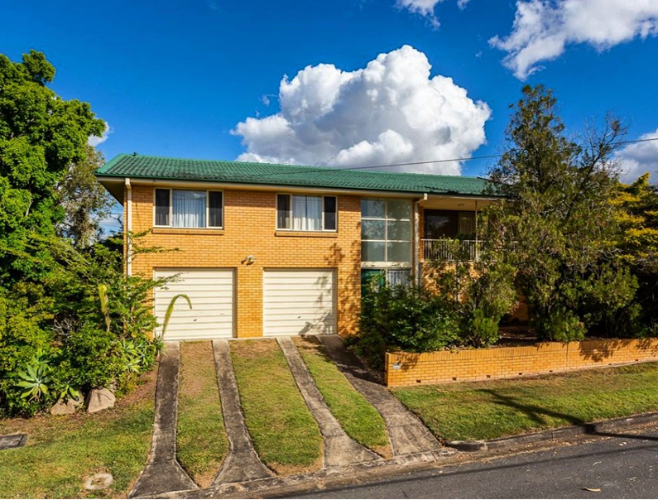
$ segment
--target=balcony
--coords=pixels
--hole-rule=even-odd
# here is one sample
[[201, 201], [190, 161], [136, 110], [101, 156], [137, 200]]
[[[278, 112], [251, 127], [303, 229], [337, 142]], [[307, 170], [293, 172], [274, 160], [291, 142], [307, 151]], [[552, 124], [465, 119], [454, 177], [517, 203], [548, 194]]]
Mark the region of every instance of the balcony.
[[425, 261], [479, 261], [480, 242], [476, 240], [460, 240], [444, 238], [444, 239], [422, 239], [423, 251], [423, 257]]

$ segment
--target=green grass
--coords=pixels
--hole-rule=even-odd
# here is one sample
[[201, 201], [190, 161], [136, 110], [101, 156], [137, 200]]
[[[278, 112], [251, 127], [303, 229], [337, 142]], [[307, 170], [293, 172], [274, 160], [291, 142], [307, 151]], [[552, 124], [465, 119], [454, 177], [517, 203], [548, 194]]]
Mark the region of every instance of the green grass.
[[319, 390], [331, 411], [348, 435], [361, 444], [385, 456], [390, 456], [390, 450], [385, 425], [383, 419], [376, 409], [354, 388], [328, 356], [323, 346], [316, 340], [297, 338], [295, 343]]
[[287, 474], [318, 468], [321, 464], [323, 440], [316, 422], [309, 411], [296, 385], [282, 352], [274, 340], [230, 342], [231, 353], [246, 423], [258, 454], [263, 461], [278, 473]]
[[[92, 496], [101, 497], [125, 497], [147, 461], [150, 445], [154, 415], [154, 372], [145, 376], [146, 383], [139, 387], [131, 394], [116, 403], [115, 408], [95, 414], [80, 413], [63, 417], [41, 416], [30, 419], [0, 419], [0, 434], [28, 433], [28, 444], [22, 448], [0, 451], [0, 498], [71, 498]], [[114, 482], [108, 489], [94, 492], [84, 490], [83, 484], [87, 477], [100, 472], [109, 472], [114, 476]]]
[[545, 429], [586, 423], [598, 420], [631, 415], [658, 409], [658, 364], [641, 364], [630, 366], [582, 371], [574, 373], [536, 378], [464, 384], [454, 384], [393, 389], [393, 393], [410, 409], [419, 415], [437, 437], [452, 440], [491, 439]]
[[181, 357], [177, 435], [177, 456], [180, 463], [196, 483], [203, 487], [210, 485], [228, 451], [228, 443], [223, 421], [221, 405], [219, 397], [216, 373], [211, 342], [181, 342]]

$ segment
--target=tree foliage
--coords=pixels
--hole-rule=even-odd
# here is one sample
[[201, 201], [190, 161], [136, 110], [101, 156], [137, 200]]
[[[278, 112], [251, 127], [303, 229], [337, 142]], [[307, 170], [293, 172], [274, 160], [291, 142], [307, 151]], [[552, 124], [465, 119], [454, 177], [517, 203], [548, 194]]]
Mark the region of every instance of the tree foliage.
[[622, 228], [622, 232], [617, 243], [621, 253], [620, 259], [629, 266], [638, 281], [638, 289], [636, 301], [642, 309], [640, 327], [644, 335], [658, 336], [658, 186], [649, 184], [649, 173], [646, 173], [629, 185], [620, 185], [618, 195], [614, 201], [614, 205], [618, 208], [618, 222]]
[[609, 117], [601, 133], [588, 128], [578, 142], [567, 137], [564, 126], [556, 112], [556, 100], [550, 91], [540, 86], [534, 87], [526, 86], [523, 90], [523, 97], [515, 107], [507, 133], [509, 146], [499, 162], [488, 172], [496, 194], [504, 196], [505, 200], [490, 207], [483, 214], [483, 240], [496, 260], [510, 263], [516, 270], [515, 282], [527, 299], [531, 321], [540, 338], [559, 340], [582, 339], [588, 330], [596, 329], [600, 334], [620, 334], [628, 321], [637, 315], [633, 300], [637, 286], [636, 279], [618, 258], [616, 242], [621, 231], [616, 207], [611, 203], [617, 189], [617, 173], [613, 153], [625, 131], [618, 120]]
[[[65, 219], [65, 212], [59, 201], [59, 194], [55, 188], [64, 178], [71, 165], [81, 162], [86, 158], [86, 145], [89, 136], [102, 134], [104, 122], [96, 118], [89, 105], [77, 100], [64, 100], [47, 86], [54, 79], [55, 69], [42, 53], [32, 50], [18, 64], [0, 53], [0, 287], [7, 287], [21, 279], [35, 279], [48, 267], [43, 265], [34, 267], [35, 261], [20, 259], [6, 250], [22, 251], [26, 249], [29, 233], [35, 233], [42, 236], [55, 235], [55, 227]], [[44, 262], [47, 255], [45, 251], [40, 262]]]
[[60, 204], [64, 210], [64, 216], [57, 228], [57, 234], [71, 240], [75, 246], [82, 248], [88, 247], [102, 237], [101, 221], [110, 215], [114, 202], [107, 191], [97, 180], [93, 173], [105, 163], [103, 155], [88, 144], [85, 148], [85, 155], [83, 159], [69, 165], [66, 173], [56, 187], [59, 196]]

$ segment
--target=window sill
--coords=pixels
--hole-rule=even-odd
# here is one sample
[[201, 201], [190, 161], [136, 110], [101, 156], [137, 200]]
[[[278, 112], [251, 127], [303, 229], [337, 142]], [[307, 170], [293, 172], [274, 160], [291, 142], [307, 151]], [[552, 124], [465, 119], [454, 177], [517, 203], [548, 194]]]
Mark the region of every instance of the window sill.
[[159, 227], [154, 227], [152, 231], [154, 235], [155, 234], [164, 234], [203, 235], [224, 235], [224, 229], [220, 228], [181, 228]]
[[310, 231], [280, 230], [275, 231], [275, 236], [280, 237], [296, 237], [319, 238], [337, 238], [338, 235], [337, 232]]

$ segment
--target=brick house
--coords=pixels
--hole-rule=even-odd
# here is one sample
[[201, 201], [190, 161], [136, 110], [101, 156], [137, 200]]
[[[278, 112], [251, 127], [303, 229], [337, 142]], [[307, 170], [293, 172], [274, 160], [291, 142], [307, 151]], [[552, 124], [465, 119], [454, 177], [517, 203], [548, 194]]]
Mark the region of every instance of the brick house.
[[401, 282], [435, 258], [446, 256], [446, 239], [460, 236], [473, 258], [477, 258], [476, 212], [496, 199], [484, 195], [485, 181], [477, 178], [234, 162], [173, 159], [139, 155], [119, 155], [98, 170], [97, 178], [124, 207], [124, 232], [149, 232], [141, 244], [162, 247], [177, 251], [139, 255], [127, 263], [127, 272], [157, 277], [178, 274], [178, 280], [164, 289], [154, 290], [154, 308], [161, 323], [171, 297], [183, 292], [191, 298], [193, 310], [179, 300], [167, 332], [168, 340], [186, 340], [221, 337], [253, 337], [321, 333], [356, 334], [363, 281], [376, 272], [384, 272], [389, 280]]

